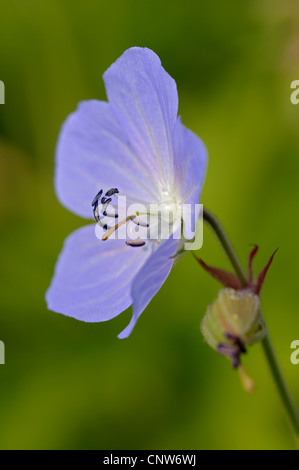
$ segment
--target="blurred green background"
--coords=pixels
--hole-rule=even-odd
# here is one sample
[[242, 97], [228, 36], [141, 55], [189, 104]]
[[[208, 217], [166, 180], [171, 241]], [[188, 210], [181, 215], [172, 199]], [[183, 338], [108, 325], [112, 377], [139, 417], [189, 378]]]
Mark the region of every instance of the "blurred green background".
[[[6, 104], [0, 106], [0, 142], [1, 304], [0, 337], [6, 345], [6, 364], [0, 367], [0, 449], [293, 449], [293, 443], [284, 412], [274, 386], [260, 345], [254, 346], [243, 362], [258, 386], [254, 395], [246, 395], [228, 361], [219, 356], [204, 343], [198, 326], [208, 304], [216, 297], [220, 285], [206, 274], [188, 254], [173, 270], [167, 282], [145, 311], [129, 340], [118, 340], [117, 335], [130, 320], [131, 310], [106, 323], [87, 324], [47, 311], [44, 295], [50, 282], [57, 256], [67, 234], [85, 223], [58, 204], [53, 188], [54, 150], [61, 123], [80, 101], [93, 98], [106, 100], [101, 75], [129, 46], [148, 46], [159, 55], [165, 68], [177, 81], [181, 114], [185, 124], [201, 136], [209, 149], [209, 164], [202, 201], [223, 223], [242, 261], [245, 265], [250, 242], [260, 244], [260, 252], [255, 262], [256, 273], [263, 266], [276, 247], [280, 248], [264, 286], [262, 305], [281, 364], [295, 399], [299, 404], [299, 367], [290, 363], [290, 343], [299, 337], [299, 316], [298, 299], [299, 107], [290, 103], [290, 82], [299, 78], [299, 2], [282, 0], [175, 1], [143, 1], [13, 0], [0, 3], [0, 78], [6, 85]], [[229, 266], [212, 233], [205, 227], [201, 255], [206, 262], [225, 268]]]

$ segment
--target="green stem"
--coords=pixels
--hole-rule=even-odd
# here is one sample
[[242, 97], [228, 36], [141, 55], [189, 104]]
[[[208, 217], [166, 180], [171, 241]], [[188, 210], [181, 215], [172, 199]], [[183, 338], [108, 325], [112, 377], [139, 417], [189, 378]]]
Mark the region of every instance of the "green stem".
[[211, 227], [217, 237], [219, 241], [230, 261], [241, 283], [244, 288], [247, 284], [247, 278], [235, 253], [222, 227], [216, 217], [207, 210], [203, 208], [203, 218], [206, 223]]
[[277, 386], [281, 398], [283, 402], [289, 417], [290, 421], [292, 425], [295, 439], [297, 446], [299, 446], [299, 415], [298, 410], [291, 394], [285, 381], [277, 358], [275, 352], [271, 339], [268, 333], [262, 341], [262, 346], [272, 373], [273, 378]]
[[[276, 356], [269, 334], [268, 332], [262, 341], [263, 349], [275, 383], [288, 415], [293, 430], [294, 436], [297, 446], [299, 445], [299, 414], [291, 394], [285, 381]], [[204, 208], [203, 213], [203, 219], [210, 227], [214, 232], [225, 252], [235, 271], [235, 272], [244, 288], [247, 284], [247, 278], [235, 253], [222, 227], [216, 217]]]

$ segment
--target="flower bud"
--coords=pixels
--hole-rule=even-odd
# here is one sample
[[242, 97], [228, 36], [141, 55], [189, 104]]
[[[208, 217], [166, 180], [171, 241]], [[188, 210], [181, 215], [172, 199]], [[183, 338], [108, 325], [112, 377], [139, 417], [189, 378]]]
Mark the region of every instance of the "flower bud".
[[[227, 288], [220, 291], [217, 298], [208, 308], [207, 312], [202, 321], [201, 325], [201, 329], [205, 339], [210, 346], [218, 352], [230, 359], [234, 368], [239, 368], [240, 364], [240, 355], [247, 352], [245, 347], [261, 340], [266, 333], [266, 327], [261, 317], [259, 296], [248, 289], [238, 290]], [[241, 380], [244, 386], [249, 392], [253, 388], [251, 383], [249, 388], [245, 385], [250, 382]], [[241, 378], [245, 376], [244, 368], [242, 368]]]

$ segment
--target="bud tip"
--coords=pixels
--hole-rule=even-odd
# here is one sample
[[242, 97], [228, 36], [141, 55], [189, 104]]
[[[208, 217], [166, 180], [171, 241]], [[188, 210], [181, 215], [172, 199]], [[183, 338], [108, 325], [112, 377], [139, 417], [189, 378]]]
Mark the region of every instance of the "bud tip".
[[255, 391], [255, 384], [252, 378], [249, 376], [244, 367], [241, 363], [238, 368], [240, 380], [243, 387], [246, 392], [251, 394], [252, 393]]

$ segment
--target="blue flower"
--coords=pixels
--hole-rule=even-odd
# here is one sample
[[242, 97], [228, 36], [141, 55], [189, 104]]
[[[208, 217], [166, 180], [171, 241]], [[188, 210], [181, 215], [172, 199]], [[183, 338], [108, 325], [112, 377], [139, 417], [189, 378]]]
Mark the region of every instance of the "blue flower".
[[[55, 184], [57, 196], [62, 204], [77, 215], [90, 219], [93, 215], [104, 229], [101, 218], [109, 214], [109, 206], [120, 193], [131, 203], [156, 204], [179, 213], [183, 204], [195, 205], [199, 200], [206, 167], [206, 150], [201, 140], [183, 125], [177, 116], [178, 102], [176, 83], [164, 70], [157, 55], [149, 49], [134, 47], [126, 51], [103, 75], [108, 102], [92, 100], [80, 103], [78, 109], [68, 117], [62, 128], [57, 146]], [[56, 265], [55, 273], [46, 295], [47, 303], [50, 310], [88, 322], [106, 321], [115, 317], [133, 304], [133, 316], [128, 326], [119, 335], [119, 339], [130, 335], [140, 315], [165, 281], [173, 265], [173, 256], [177, 249], [178, 241], [171, 234], [182, 227], [171, 226], [169, 239], [130, 243], [120, 239], [107, 239], [109, 233], [118, 227], [114, 220], [114, 226], [103, 237], [104, 242], [95, 236], [94, 224], [88, 225], [74, 232], [67, 238]], [[180, 226], [185, 222], [181, 217]]]

